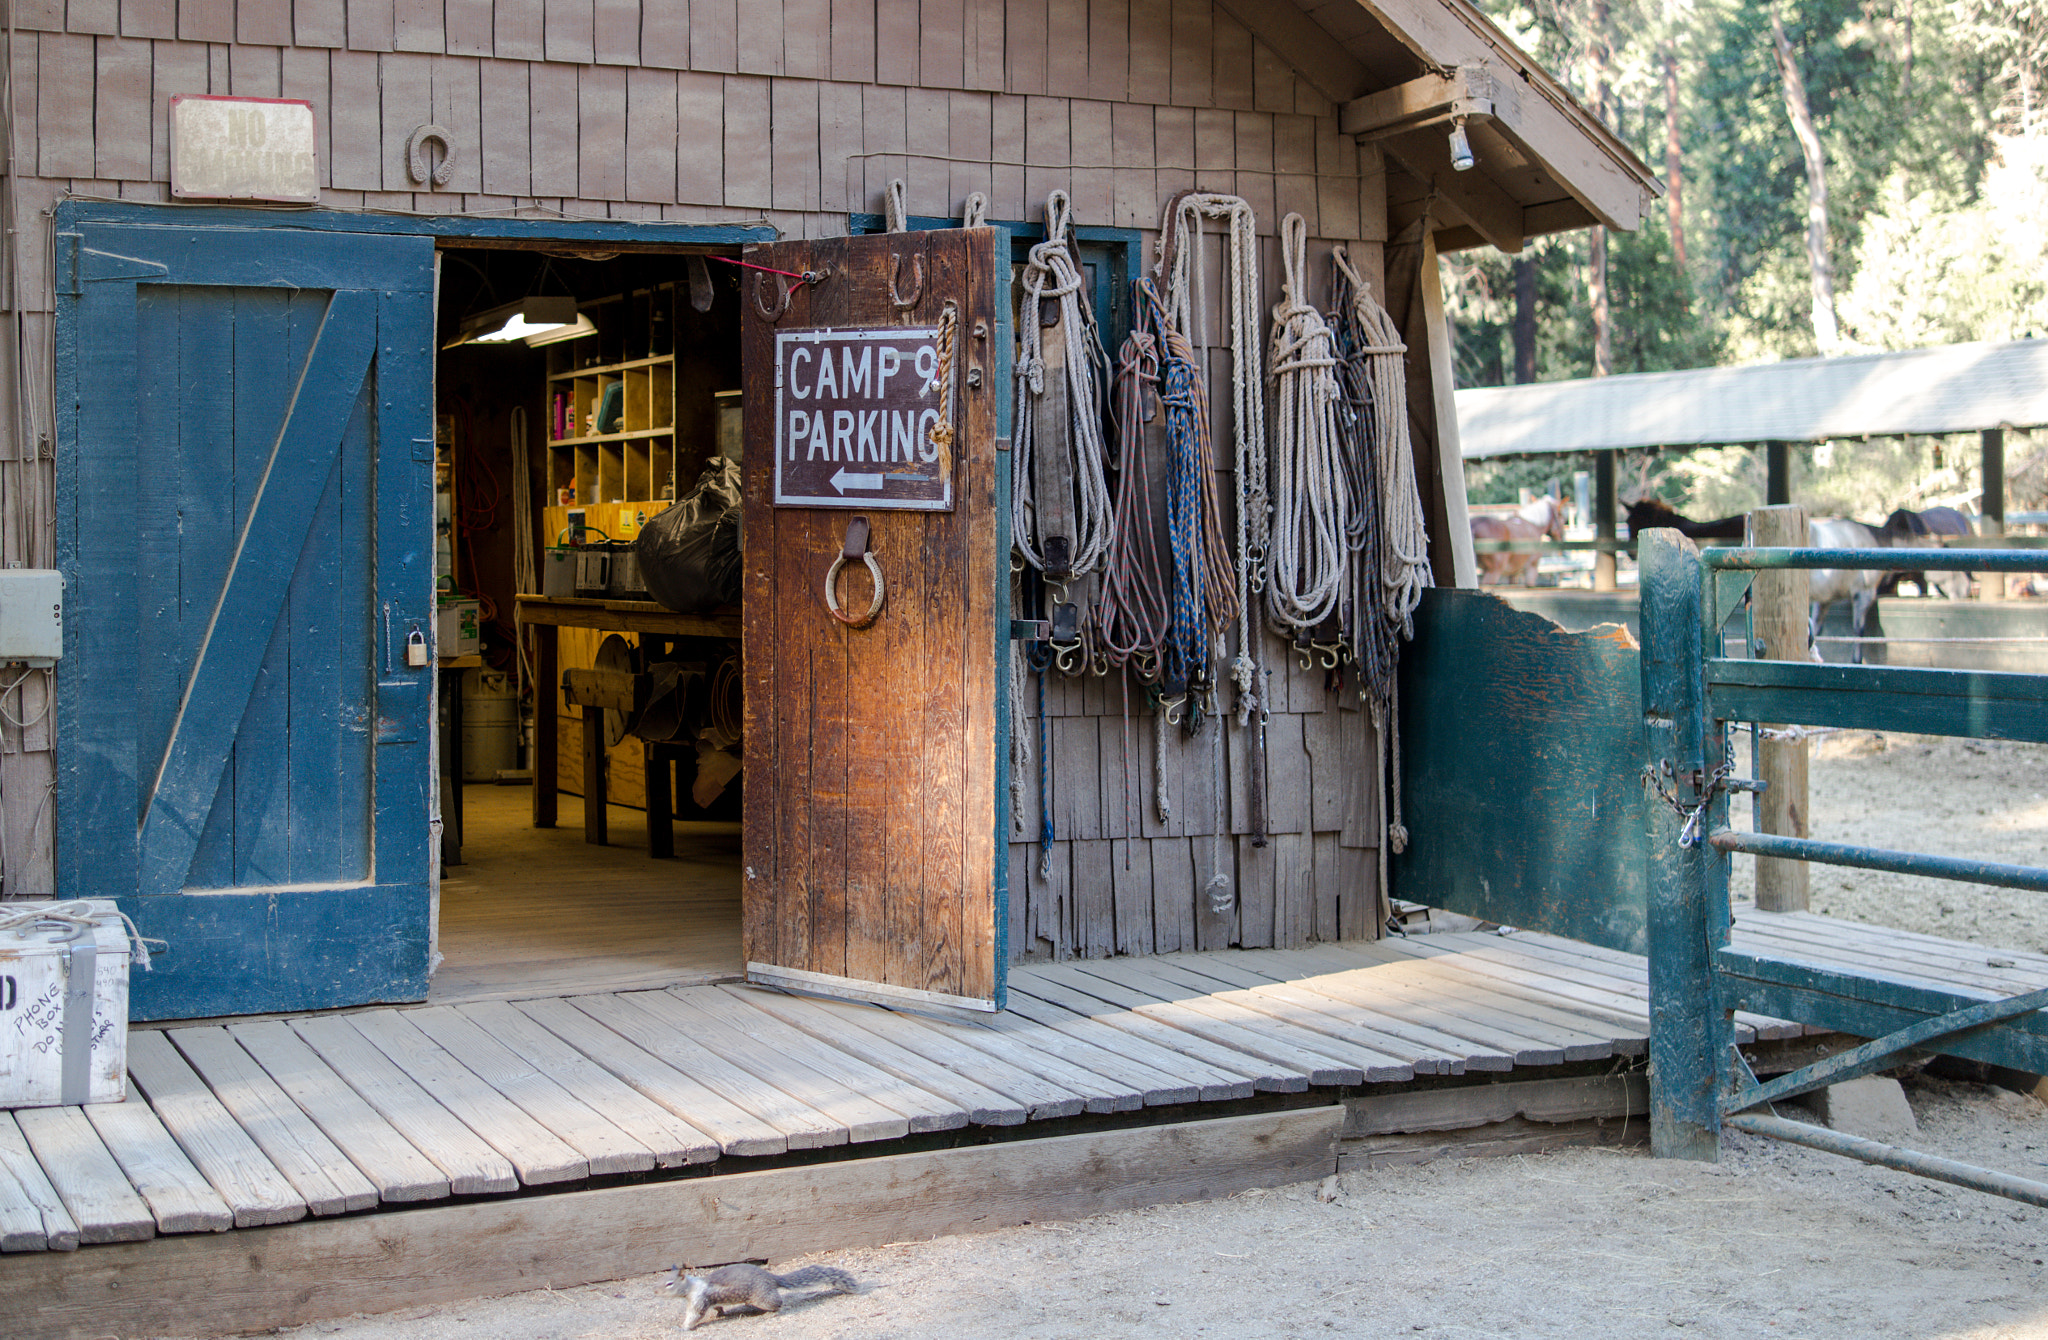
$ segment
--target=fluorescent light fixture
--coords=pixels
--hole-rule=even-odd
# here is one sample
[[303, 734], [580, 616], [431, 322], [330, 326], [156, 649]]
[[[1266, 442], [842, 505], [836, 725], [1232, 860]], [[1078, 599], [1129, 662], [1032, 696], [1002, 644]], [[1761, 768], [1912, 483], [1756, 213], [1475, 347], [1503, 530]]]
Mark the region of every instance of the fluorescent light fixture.
[[521, 339], [531, 347], [597, 333], [593, 324], [578, 311], [576, 300], [568, 296], [533, 296], [463, 318], [459, 325], [459, 334], [446, 347], [467, 343], [506, 343]]
[[524, 336], [524, 343], [530, 347], [539, 347], [596, 335], [597, 329], [587, 315], [579, 313], [573, 323], [554, 327]]

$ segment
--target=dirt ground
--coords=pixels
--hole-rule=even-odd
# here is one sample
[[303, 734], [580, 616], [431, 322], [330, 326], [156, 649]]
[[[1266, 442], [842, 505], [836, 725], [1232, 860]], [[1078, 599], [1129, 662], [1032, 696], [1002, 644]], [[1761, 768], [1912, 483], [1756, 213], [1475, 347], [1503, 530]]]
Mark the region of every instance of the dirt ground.
[[[1720, 1166], [1659, 1162], [1638, 1151], [1579, 1150], [1347, 1174], [1331, 1203], [1311, 1186], [812, 1258], [850, 1269], [864, 1284], [857, 1297], [825, 1296], [770, 1316], [708, 1321], [698, 1334], [766, 1340], [1029, 1340], [1128, 1335], [1254, 1339], [1327, 1335], [1570, 1339], [1672, 1335], [2016, 1340], [2048, 1335], [2048, 1211], [1733, 1133]], [[1816, 837], [2039, 863], [2048, 841], [2048, 748], [1844, 735], [1815, 742], [1812, 828]], [[357, 1340], [631, 1340], [675, 1334], [682, 1313], [654, 1276], [311, 1326], [284, 1334]], [[1815, 910], [1993, 944], [2048, 950], [2048, 897], [1815, 868]], [[1922, 1078], [1907, 1085], [1921, 1129], [1915, 1147], [2048, 1181], [2048, 1107], [2028, 1095]]]
[[[1809, 741], [1810, 834], [1814, 839], [2025, 864], [2048, 864], [2048, 745], [1840, 731]], [[1809, 868], [1813, 912], [1994, 946], [2048, 952], [2048, 895], [1815, 864]], [[1740, 899], [1754, 889], [1750, 860], [1738, 857], [1730, 889]], [[1737, 736], [1736, 759], [1741, 771], [1748, 772], [1748, 738]], [[1748, 827], [1747, 812], [1737, 814], [1738, 825]]]

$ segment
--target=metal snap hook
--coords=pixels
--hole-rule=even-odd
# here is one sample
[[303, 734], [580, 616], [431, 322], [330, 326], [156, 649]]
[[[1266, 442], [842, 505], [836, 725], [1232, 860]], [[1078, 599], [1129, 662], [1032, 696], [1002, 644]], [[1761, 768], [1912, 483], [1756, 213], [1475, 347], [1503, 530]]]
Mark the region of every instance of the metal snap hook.
[[[849, 523], [842, 551], [835, 559], [825, 576], [824, 591], [827, 609], [837, 621], [853, 629], [866, 629], [875, 621], [885, 604], [886, 588], [882, 571], [873, 552], [868, 549], [870, 526], [865, 516], [855, 516]], [[864, 562], [871, 578], [874, 593], [870, 606], [864, 614], [857, 617], [842, 612], [837, 595], [837, 582], [840, 573], [850, 561], [857, 558]]]

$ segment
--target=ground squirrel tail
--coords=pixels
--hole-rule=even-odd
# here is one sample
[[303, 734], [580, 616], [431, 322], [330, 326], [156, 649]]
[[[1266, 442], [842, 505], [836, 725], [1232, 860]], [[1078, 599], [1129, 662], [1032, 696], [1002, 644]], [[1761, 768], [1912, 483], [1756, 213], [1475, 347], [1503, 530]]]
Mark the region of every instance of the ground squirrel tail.
[[824, 1266], [807, 1266], [785, 1275], [776, 1276], [776, 1283], [783, 1288], [797, 1289], [825, 1286], [841, 1293], [852, 1293], [857, 1291], [857, 1284], [851, 1275], [840, 1269]]

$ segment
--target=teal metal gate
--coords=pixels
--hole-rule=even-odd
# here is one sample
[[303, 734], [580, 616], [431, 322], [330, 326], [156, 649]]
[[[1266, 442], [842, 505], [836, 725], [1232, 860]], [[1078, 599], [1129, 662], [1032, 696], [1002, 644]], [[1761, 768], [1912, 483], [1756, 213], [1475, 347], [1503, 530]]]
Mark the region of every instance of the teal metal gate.
[[[1778, 1118], [1766, 1112], [1770, 1103], [1895, 1064], [1909, 1049], [1935, 1050], [2038, 1074], [2048, 1072], [2048, 989], [2007, 998], [1735, 950], [1730, 942], [1729, 866], [1735, 853], [1796, 859], [2048, 892], [2048, 869], [1873, 849], [1736, 830], [1729, 823], [1730, 792], [1762, 788], [1734, 775], [1729, 736], [1735, 723], [1780, 723], [2048, 742], [2048, 675], [1733, 659], [1713, 654], [1715, 634], [1742, 603], [1755, 572], [1769, 569], [1944, 570], [1993, 574], [2048, 571], [2048, 556], [2028, 551], [1910, 551], [1729, 548], [1701, 551], [1674, 530], [1648, 531], [1640, 548], [1643, 706], [1647, 752], [1644, 786], [1664, 802], [1652, 804], [1649, 926], [1653, 1150], [1658, 1156], [1715, 1160], [1723, 1126], [1770, 1136], [2047, 1206], [2048, 1186]], [[1763, 1084], [1750, 1074], [1734, 1044], [1732, 1017], [1745, 1009], [1875, 1040]]]

